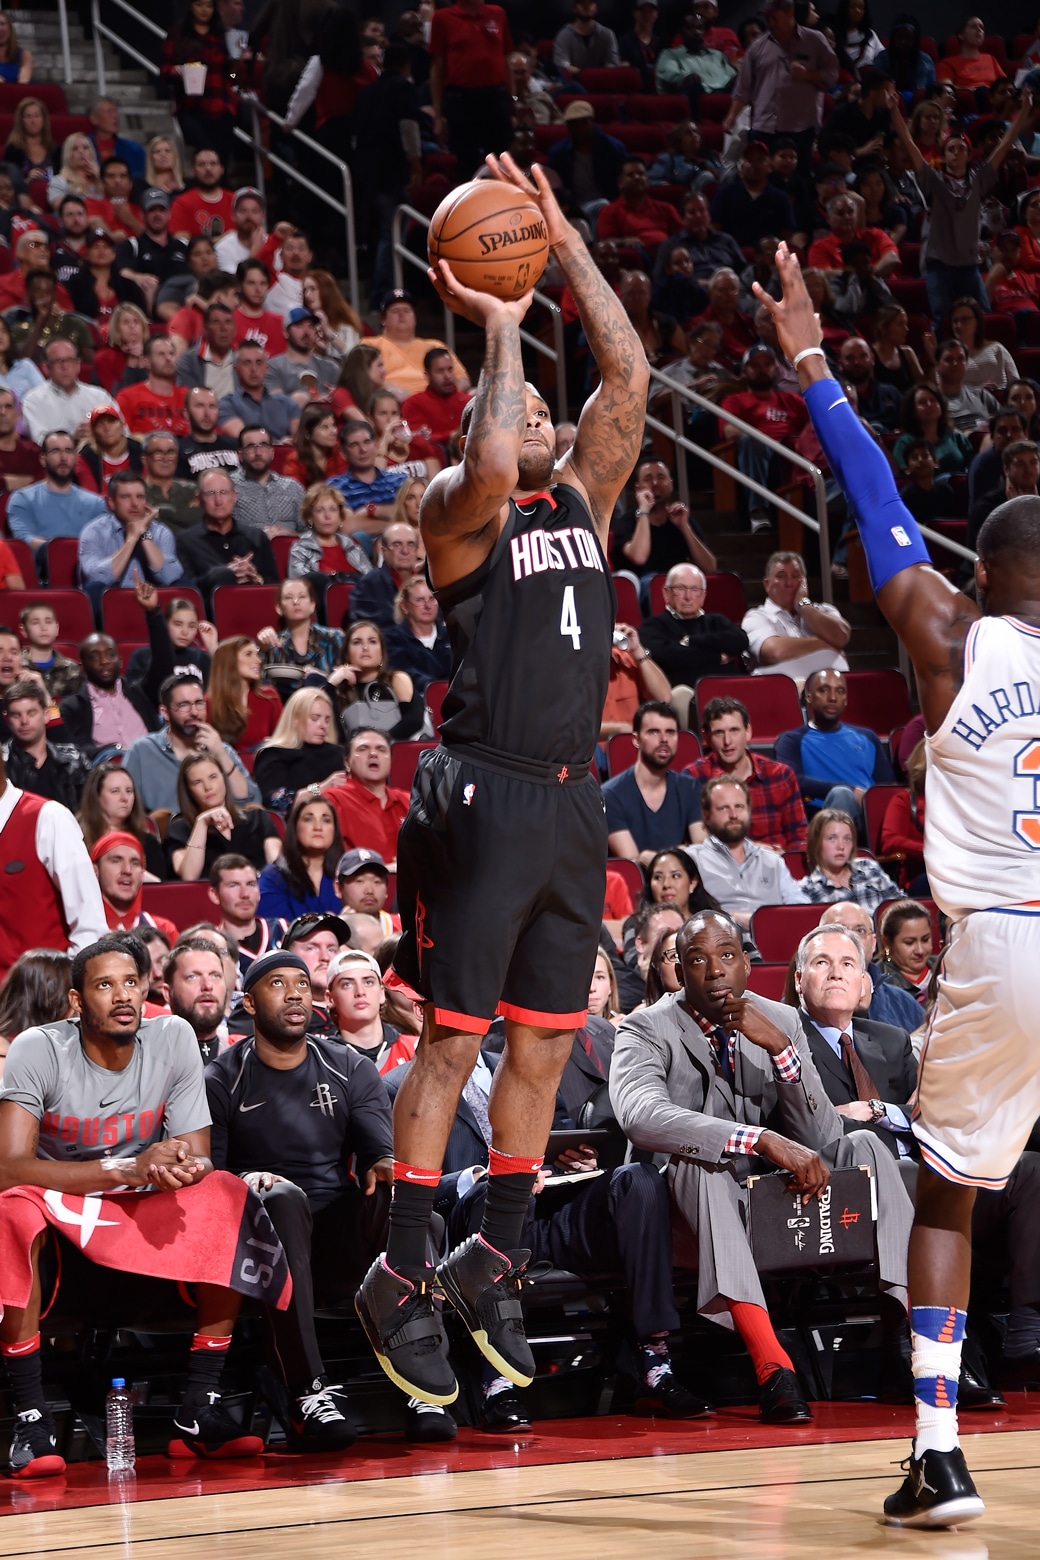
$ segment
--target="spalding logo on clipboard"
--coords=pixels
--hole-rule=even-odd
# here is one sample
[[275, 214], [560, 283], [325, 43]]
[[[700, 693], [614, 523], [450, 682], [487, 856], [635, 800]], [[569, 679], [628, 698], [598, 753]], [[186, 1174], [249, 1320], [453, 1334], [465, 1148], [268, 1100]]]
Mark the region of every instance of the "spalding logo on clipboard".
[[789, 1188], [787, 1172], [747, 1178], [749, 1232], [755, 1266], [762, 1273], [814, 1267], [870, 1263], [874, 1256], [874, 1225], [877, 1216], [875, 1187], [869, 1166], [835, 1170], [820, 1197], [803, 1197]]

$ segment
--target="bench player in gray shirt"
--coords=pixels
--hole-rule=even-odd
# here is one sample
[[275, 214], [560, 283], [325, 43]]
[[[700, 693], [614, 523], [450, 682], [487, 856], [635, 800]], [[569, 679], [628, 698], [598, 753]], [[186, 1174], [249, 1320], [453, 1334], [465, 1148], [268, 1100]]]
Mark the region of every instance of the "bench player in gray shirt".
[[[0, 1190], [29, 1185], [77, 1196], [135, 1188], [174, 1190], [200, 1182], [210, 1171], [210, 1115], [198, 1045], [190, 1025], [175, 1016], [141, 1020], [151, 959], [139, 939], [126, 932], [108, 934], [79, 952], [72, 963], [71, 1019], [22, 1031], [11, 1045], [0, 1086]], [[173, 1452], [208, 1457], [256, 1455], [263, 1449], [259, 1438], [246, 1436], [221, 1405], [219, 1385], [241, 1296], [229, 1289], [200, 1284], [195, 1287], [197, 1315], [184, 1400], [175, 1417]], [[55, 1425], [44, 1396], [40, 1350], [39, 1244], [33, 1250], [34, 1291], [26, 1308], [7, 1307], [0, 1322], [0, 1345], [17, 1414], [8, 1467], [12, 1476], [24, 1478], [61, 1473], [65, 1464], [56, 1451]]]

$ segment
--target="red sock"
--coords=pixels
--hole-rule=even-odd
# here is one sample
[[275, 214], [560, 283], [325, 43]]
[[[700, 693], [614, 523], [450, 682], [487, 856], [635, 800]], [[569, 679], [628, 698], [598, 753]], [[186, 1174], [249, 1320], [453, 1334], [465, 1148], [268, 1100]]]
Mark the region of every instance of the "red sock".
[[393, 1164], [393, 1178], [395, 1182], [402, 1181], [412, 1185], [418, 1185], [436, 1188], [441, 1178], [442, 1172], [439, 1168], [423, 1168], [395, 1158]]
[[34, 1335], [25, 1340], [9, 1343], [0, 1342], [0, 1356], [7, 1358], [14, 1358], [39, 1352], [41, 1345], [41, 1336], [38, 1330]]
[[734, 1323], [752, 1359], [757, 1381], [761, 1385], [778, 1368], [794, 1369], [791, 1359], [779, 1343], [767, 1312], [763, 1307], [751, 1303], [727, 1301]]
[[525, 1175], [536, 1175], [541, 1168], [545, 1158], [544, 1153], [535, 1156], [506, 1154], [491, 1146], [489, 1150], [489, 1161], [488, 1172], [489, 1176], [520, 1174]]
[[197, 1332], [192, 1336], [191, 1351], [201, 1351], [225, 1353], [230, 1349], [231, 1335], [208, 1335]]

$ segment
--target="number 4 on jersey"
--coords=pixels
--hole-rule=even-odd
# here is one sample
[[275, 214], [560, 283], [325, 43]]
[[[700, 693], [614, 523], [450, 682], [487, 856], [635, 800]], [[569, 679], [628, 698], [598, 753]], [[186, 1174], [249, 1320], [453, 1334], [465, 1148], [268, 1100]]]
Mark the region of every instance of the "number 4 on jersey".
[[560, 627], [561, 635], [571, 638], [575, 650], [581, 650], [581, 635], [582, 631], [577, 616], [574, 585], [569, 585], [564, 589]]

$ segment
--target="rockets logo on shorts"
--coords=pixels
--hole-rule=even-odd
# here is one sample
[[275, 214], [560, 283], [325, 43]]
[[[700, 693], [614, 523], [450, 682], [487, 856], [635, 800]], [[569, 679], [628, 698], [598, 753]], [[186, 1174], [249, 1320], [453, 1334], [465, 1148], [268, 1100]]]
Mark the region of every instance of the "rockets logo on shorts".
[[575, 526], [552, 531], [536, 528], [512, 537], [510, 548], [514, 582], [549, 570], [586, 569], [604, 572], [603, 560], [592, 533], [587, 528]]

